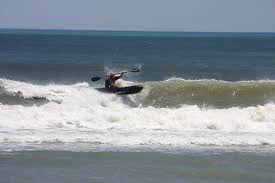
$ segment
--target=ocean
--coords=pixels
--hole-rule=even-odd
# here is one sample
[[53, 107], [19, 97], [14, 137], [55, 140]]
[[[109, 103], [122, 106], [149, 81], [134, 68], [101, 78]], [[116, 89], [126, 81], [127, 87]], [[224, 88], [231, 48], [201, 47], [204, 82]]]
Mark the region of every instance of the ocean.
[[[0, 183], [15, 182], [25, 183], [40, 182], [44, 183], [61, 182], [123, 182], [127, 183], [150, 182], [183, 182], [222, 183], [239, 182], [275, 182], [275, 33], [214, 33], [192, 32], [147, 32], [56, 30], [0, 29]], [[135, 95], [118, 95], [99, 92], [96, 88], [104, 86], [104, 79], [94, 82], [90, 81], [92, 77], [103, 76], [111, 72], [127, 71], [135, 68], [140, 69], [140, 73], [128, 73], [121, 79], [116, 82], [121, 85], [144, 85], [143, 91]]]

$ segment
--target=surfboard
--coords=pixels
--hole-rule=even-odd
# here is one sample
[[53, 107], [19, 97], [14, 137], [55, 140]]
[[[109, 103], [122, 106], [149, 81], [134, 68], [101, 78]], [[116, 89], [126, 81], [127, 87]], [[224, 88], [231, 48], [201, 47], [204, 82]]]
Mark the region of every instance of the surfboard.
[[133, 85], [135, 86], [130, 86], [118, 88], [114, 90], [113, 89], [101, 88], [97, 88], [95, 89], [101, 92], [108, 93], [123, 94], [136, 94], [142, 91], [143, 87], [142, 85]]

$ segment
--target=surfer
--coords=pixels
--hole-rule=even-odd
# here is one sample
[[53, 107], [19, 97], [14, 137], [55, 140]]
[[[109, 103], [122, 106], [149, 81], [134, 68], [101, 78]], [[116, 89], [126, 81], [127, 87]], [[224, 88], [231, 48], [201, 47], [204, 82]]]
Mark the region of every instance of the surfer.
[[99, 91], [110, 93], [123, 94], [135, 94], [141, 92], [143, 88], [143, 86], [141, 85], [128, 86], [124, 87], [119, 85], [119, 84], [120, 83], [116, 84], [116, 80], [120, 79], [125, 73], [130, 72], [140, 72], [140, 70], [138, 69], [132, 69], [132, 70], [120, 72], [120, 75], [119, 76], [115, 76], [119, 74], [119, 73], [113, 74], [115, 73], [109, 73], [111, 74], [101, 77], [94, 77], [90, 79], [94, 82], [99, 80], [105, 78], [105, 87], [103, 88], [95, 88]]
[[120, 79], [123, 75], [124, 73], [125, 72], [121, 72], [120, 76], [115, 76], [115, 75], [114, 73], [110, 73], [107, 77], [106, 75], [105, 84], [105, 88], [108, 89], [115, 90], [121, 87], [119, 87], [119, 86], [115, 84], [116, 80]]

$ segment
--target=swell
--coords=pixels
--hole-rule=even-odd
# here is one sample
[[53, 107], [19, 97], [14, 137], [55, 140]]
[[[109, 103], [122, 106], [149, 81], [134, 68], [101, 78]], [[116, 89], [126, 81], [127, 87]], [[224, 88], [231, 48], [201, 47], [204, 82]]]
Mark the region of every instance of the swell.
[[165, 107], [179, 107], [184, 104], [193, 105], [197, 105], [203, 107], [225, 108], [234, 107], [244, 107], [262, 105], [275, 101], [275, 82], [266, 80], [267, 81], [246, 81], [232, 82], [212, 80], [192, 80], [174, 79], [158, 82], [150, 82], [145, 84], [147, 93], [146, 97], [140, 99], [140, 101], [144, 106]]

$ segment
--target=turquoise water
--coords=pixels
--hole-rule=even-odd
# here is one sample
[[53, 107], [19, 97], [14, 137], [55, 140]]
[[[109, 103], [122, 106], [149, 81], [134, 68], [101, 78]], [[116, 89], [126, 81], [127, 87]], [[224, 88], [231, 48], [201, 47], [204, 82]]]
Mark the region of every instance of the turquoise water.
[[[0, 182], [161, 182], [274, 182], [275, 150], [275, 33], [213, 33], [191, 32], [141, 32], [105, 31], [38, 30], [0, 29]], [[141, 73], [128, 73], [118, 82], [122, 85], [144, 85], [144, 90], [136, 95], [122, 96], [100, 93], [95, 88], [103, 86], [104, 81], [92, 82], [89, 78], [138, 67]]]

